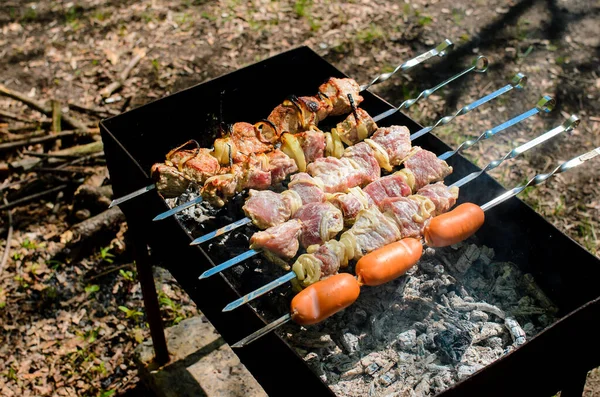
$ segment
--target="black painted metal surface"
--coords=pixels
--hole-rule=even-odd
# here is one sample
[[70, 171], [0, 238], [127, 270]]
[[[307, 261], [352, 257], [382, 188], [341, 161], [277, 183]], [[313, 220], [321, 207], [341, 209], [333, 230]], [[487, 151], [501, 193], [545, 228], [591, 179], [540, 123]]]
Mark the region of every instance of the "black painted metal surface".
[[[494, 248], [499, 260], [509, 260], [535, 276], [535, 280], [560, 309], [559, 316], [569, 315], [516, 350], [443, 393], [439, 396], [469, 395], [486, 396], [549, 395], [561, 389], [576, 373], [600, 365], [600, 341], [595, 337], [600, 310], [600, 261], [571, 239], [559, 231], [516, 197], [488, 212], [485, 226], [476, 234], [482, 243]], [[308, 48], [301, 47], [211, 81], [193, 87], [102, 122], [101, 131], [114, 191], [116, 198], [148, 184], [148, 173], [153, 163], [162, 161], [169, 150], [192, 138], [209, 148], [216, 135], [221, 103], [225, 122], [245, 121], [253, 123], [264, 117], [289, 94], [314, 95], [319, 84], [331, 76], [345, 76]], [[246, 306], [229, 313], [221, 313], [223, 307], [253, 286], [234, 286], [225, 275], [199, 281], [198, 276], [213, 265], [203, 247], [189, 247], [190, 237], [178, 219], [171, 218], [161, 222], [151, 222], [152, 217], [168, 208], [157, 192], [153, 191], [121, 205], [129, 223], [135, 224], [152, 249], [153, 258], [170, 271], [228, 343], [232, 344], [283, 312], [259, 313]], [[272, 333], [235, 352], [271, 396], [311, 395], [330, 395], [331, 391], [281, 338]], [[469, 201], [482, 204], [505, 190], [485, 174], [462, 189], [459, 202]], [[446, 181], [450, 183], [478, 168], [460, 156], [455, 156], [448, 161], [455, 171]], [[241, 216], [237, 205], [235, 214], [222, 209], [216, 219], [199, 226], [198, 234], [223, 225]], [[362, 107], [374, 116], [392, 106], [370, 93], [363, 93], [365, 100]], [[434, 136], [426, 135], [414, 143], [438, 154], [450, 149]], [[406, 125], [413, 132], [419, 129], [419, 125], [400, 112], [378, 124], [382, 126], [395, 124]], [[230, 249], [244, 249], [243, 244], [232, 242], [230, 246], [204, 247], [214, 256], [234, 256]]]

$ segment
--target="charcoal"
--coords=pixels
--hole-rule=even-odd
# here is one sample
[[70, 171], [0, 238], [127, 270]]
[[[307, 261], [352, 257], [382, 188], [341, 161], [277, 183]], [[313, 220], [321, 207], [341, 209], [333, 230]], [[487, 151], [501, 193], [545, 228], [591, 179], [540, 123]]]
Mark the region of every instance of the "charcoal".
[[458, 273], [463, 274], [470, 268], [474, 261], [475, 261], [479, 258], [481, 251], [477, 245], [471, 244], [464, 250], [458, 260], [454, 266], [454, 268]]
[[526, 340], [526, 335], [524, 330], [520, 326], [518, 322], [513, 318], [507, 317], [505, 320], [505, 326], [509, 331], [514, 342], [516, 346], [523, 344]]
[[341, 338], [341, 342], [346, 351], [350, 354], [352, 354], [356, 353], [359, 349], [359, 337], [349, 332], [344, 332]]
[[452, 330], [448, 329], [439, 333], [434, 337], [434, 341], [439, 350], [439, 357], [441, 362], [445, 364], [456, 364], [461, 361], [461, 359], [467, 348], [471, 345], [472, 339], [468, 332], [463, 330]]
[[457, 375], [458, 379], [461, 380], [468, 378], [471, 375], [483, 367], [483, 366], [479, 364], [476, 364], [472, 365], [463, 365], [459, 367], [458, 366]]
[[470, 314], [470, 321], [475, 322], [485, 322], [487, 321], [489, 317], [485, 312], [478, 310], [473, 310]]
[[416, 335], [416, 331], [413, 329], [404, 332], [399, 335], [397, 340], [396, 345], [400, 350], [409, 351], [413, 351], [416, 346], [417, 337]]

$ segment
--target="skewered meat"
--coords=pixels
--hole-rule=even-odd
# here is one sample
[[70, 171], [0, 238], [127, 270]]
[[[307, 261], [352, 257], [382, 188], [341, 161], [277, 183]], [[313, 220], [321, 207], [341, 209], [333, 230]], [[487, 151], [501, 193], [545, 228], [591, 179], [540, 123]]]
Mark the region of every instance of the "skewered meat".
[[447, 212], [452, 207], [455, 205], [459, 194], [459, 188], [455, 186], [451, 187], [446, 186], [443, 182], [438, 182], [436, 183], [425, 186], [418, 190], [417, 194], [427, 197], [432, 201], [435, 207], [434, 216]]
[[158, 189], [165, 198], [170, 198], [177, 197], [185, 192], [191, 182], [190, 180], [186, 178], [184, 174], [173, 167], [162, 163], [155, 163], [151, 170], [151, 174]]
[[348, 145], [352, 145], [365, 139], [371, 135], [377, 128], [376, 124], [369, 114], [364, 110], [358, 107], [354, 112], [347, 116], [345, 120], [336, 125], [336, 130], [342, 141]]
[[249, 197], [242, 208], [248, 218], [249, 217], [255, 225], [262, 229], [266, 229], [280, 224], [288, 220], [291, 216], [299, 207], [300, 202], [293, 197], [289, 196], [293, 193], [283, 192], [288, 194], [278, 194], [269, 190], [265, 190], [259, 191], [251, 189], [249, 192]]
[[405, 169], [409, 170], [415, 176], [415, 184], [413, 189], [417, 190], [433, 182], [440, 181], [450, 174], [451, 174], [453, 169], [444, 161], [437, 158], [435, 154], [429, 151], [421, 149], [420, 147], [415, 147], [415, 152], [407, 159], [404, 162]]
[[319, 92], [323, 93], [331, 100], [333, 108], [330, 114], [333, 116], [348, 113], [353, 109], [348, 98], [348, 93], [352, 96], [355, 106], [357, 106], [363, 101], [363, 97], [360, 94], [360, 86], [354, 80], [346, 78], [331, 78], [319, 87]]
[[363, 179], [360, 184], [363, 185], [374, 181], [381, 177], [381, 169], [372, 149], [367, 143], [362, 142], [346, 148], [343, 158], [348, 158], [355, 168], [361, 171], [363, 175]]
[[209, 177], [218, 172], [220, 168], [218, 162], [211, 154], [211, 150], [203, 148], [190, 150], [181, 150], [174, 153], [172, 155], [167, 161], [167, 165], [172, 165], [185, 175], [188, 179], [202, 183]]
[[298, 171], [296, 163], [280, 150], [277, 149], [267, 154], [268, 160], [268, 165], [266, 168], [271, 175], [272, 184], [278, 183], [286, 179], [287, 176], [293, 173]]
[[307, 172], [312, 176], [319, 179], [322, 182], [324, 191], [328, 193], [333, 193], [346, 190], [351, 187], [358, 186], [364, 179], [364, 173], [354, 167], [348, 158], [338, 159], [334, 157], [326, 157], [318, 159], [314, 162], [308, 165]]
[[403, 126], [392, 126], [390, 127], [383, 127], [377, 129], [370, 139], [364, 140], [368, 143], [373, 146], [374, 149], [384, 157], [388, 157], [382, 161], [386, 166], [382, 165], [386, 170], [391, 171], [391, 167], [396, 166], [401, 164], [411, 152], [412, 148], [410, 137], [410, 133], [407, 127]]
[[321, 131], [310, 130], [302, 133], [301, 146], [303, 152], [307, 163], [313, 163], [317, 158], [322, 158], [324, 153], [326, 144], [325, 139], [325, 134]]
[[313, 178], [308, 174], [304, 172], [292, 175], [288, 185], [289, 189], [295, 191], [300, 196], [303, 205], [314, 202], [326, 202], [326, 197], [321, 184], [319, 180]]
[[426, 221], [431, 218], [435, 209], [433, 202], [424, 196], [414, 195], [407, 197], [403, 197], [389, 198], [385, 200], [382, 205], [382, 211], [388, 216], [395, 221], [400, 230], [402, 238], [407, 237], [414, 237], [421, 236], [426, 225]]
[[301, 245], [305, 248], [314, 244], [322, 244], [336, 236], [343, 228], [343, 216], [339, 209], [330, 203], [326, 202], [324, 203], [310, 203], [303, 206], [294, 214], [294, 219], [301, 221], [302, 225], [302, 232], [299, 240]]
[[366, 194], [368, 194], [372, 201], [379, 207], [386, 198], [391, 197], [402, 197], [410, 195], [412, 191], [410, 187], [406, 182], [406, 178], [401, 174], [393, 174], [381, 178], [369, 184], [363, 189]]
[[274, 260], [275, 257], [283, 259], [290, 259], [294, 257], [299, 247], [299, 238], [303, 224], [298, 220], [293, 219], [278, 225], [253, 234], [250, 240], [250, 248], [257, 250], [261, 250], [268, 255], [273, 255], [269, 259]]
[[358, 216], [352, 228], [342, 234], [340, 241], [346, 246], [348, 258], [359, 258], [378, 247], [385, 245], [397, 240], [401, 237], [401, 231], [392, 219], [384, 215], [376, 206], [372, 206], [367, 209], [361, 211]]

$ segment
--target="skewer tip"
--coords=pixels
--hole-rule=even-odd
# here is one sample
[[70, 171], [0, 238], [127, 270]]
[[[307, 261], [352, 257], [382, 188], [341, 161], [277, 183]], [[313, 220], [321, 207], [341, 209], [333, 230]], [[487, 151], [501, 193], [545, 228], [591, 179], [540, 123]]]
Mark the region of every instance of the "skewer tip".
[[109, 209], [115, 206], [116, 204], [116, 200], [112, 200], [108, 208]]

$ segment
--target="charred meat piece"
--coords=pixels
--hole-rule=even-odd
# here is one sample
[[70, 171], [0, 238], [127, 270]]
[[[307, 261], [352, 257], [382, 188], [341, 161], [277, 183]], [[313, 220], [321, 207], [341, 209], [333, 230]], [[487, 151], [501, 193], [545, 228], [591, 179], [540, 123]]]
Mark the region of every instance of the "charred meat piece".
[[181, 150], [174, 153], [166, 162], [167, 165], [172, 165], [189, 179], [202, 184], [207, 178], [217, 174], [220, 168], [218, 162], [211, 154], [209, 149], [201, 148], [202, 149], [186, 150]]
[[285, 103], [277, 106], [270, 114], [267, 119], [275, 125], [279, 135], [286, 132], [291, 133], [296, 133], [302, 131], [302, 123], [300, 111], [295, 104], [290, 101], [286, 101]]
[[164, 198], [170, 198], [177, 197], [186, 191], [191, 181], [185, 177], [183, 173], [178, 171], [176, 168], [161, 163], [157, 163], [152, 166], [151, 173], [152, 177], [155, 181], [157, 189]]
[[343, 228], [343, 216], [339, 209], [328, 202], [323, 203], [310, 203], [303, 206], [294, 214], [294, 218], [302, 222], [302, 233], [300, 237], [300, 244], [305, 248], [314, 244], [322, 244], [336, 236]]
[[361, 141], [369, 137], [377, 129], [377, 125], [368, 113], [359, 107], [358, 109], [347, 116], [345, 120], [336, 125], [336, 130], [339, 135], [341, 140], [348, 145], [352, 145]]
[[412, 147], [410, 139], [410, 133], [407, 127], [401, 126], [393, 126], [389, 127], [381, 127], [377, 129], [370, 139], [381, 146], [387, 153], [389, 157], [389, 161], [392, 166], [400, 165], [410, 153]]
[[321, 279], [336, 274], [341, 266], [346, 266], [348, 263], [341, 263], [345, 257], [344, 246], [336, 240], [330, 240], [324, 244], [318, 247], [318, 248], [313, 254], [317, 259], [321, 261]]
[[433, 202], [435, 209], [433, 216], [435, 216], [446, 212], [455, 205], [459, 194], [459, 188], [455, 186], [451, 187], [446, 186], [443, 182], [438, 182], [436, 183], [425, 186], [418, 190], [417, 194], [427, 197]]
[[231, 133], [231, 138], [237, 150], [234, 156], [234, 161], [245, 161], [245, 158], [250, 155], [264, 153], [272, 150], [272, 146], [261, 141], [254, 125], [244, 122], [240, 122], [233, 125]]
[[249, 217], [256, 226], [262, 229], [266, 229], [273, 226], [278, 225], [288, 220], [291, 215], [290, 203], [280, 194], [267, 190], [259, 191], [251, 189], [249, 192], [249, 197], [242, 208], [247, 217]]
[[333, 108], [330, 114], [333, 116], [349, 113], [352, 109], [351, 104], [348, 98], [348, 94], [350, 94], [354, 101], [356, 107], [363, 101], [363, 97], [360, 94], [360, 87], [357, 82], [352, 79], [346, 78], [331, 78], [319, 87], [319, 91], [327, 96], [331, 102]]
[[406, 182], [404, 177], [400, 175], [396, 175], [392, 174], [381, 178], [369, 184], [363, 189], [365, 193], [369, 195], [369, 196], [376, 206], [380, 207], [383, 202], [386, 198], [401, 197], [405, 197], [411, 194], [412, 192], [410, 188]]
[[415, 151], [404, 163], [405, 168], [411, 171], [415, 178], [415, 185], [412, 189], [417, 190], [433, 182], [441, 181], [447, 176], [451, 174], [453, 170], [445, 161], [438, 159], [434, 153], [420, 148], [421, 147], [415, 147]]
[[316, 180], [306, 173], [299, 173], [291, 176], [290, 182], [288, 185], [289, 189], [295, 191], [301, 199], [303, 205], [314, 202], [326, 202], [326, 197], [318, 180]]
[[387, 198], [382, 205], [382, 211], [388, 216], [395, 221], [401, 233], [401, 238], [410, 237], [418, 237], [422, 235], [427, 220], [431, 219], [435, 209], [433, 202], [424, 196], [414, 195], [407, 197]]
[[302, 223], [297, 220], [293, 219], [281, 224], [253, 234], [250, 240], [250, 249], [265, 251], [279, 258], [286, 259], [292, 259], [296, 254], [299, 247], [298, 237], [301, 235]]

